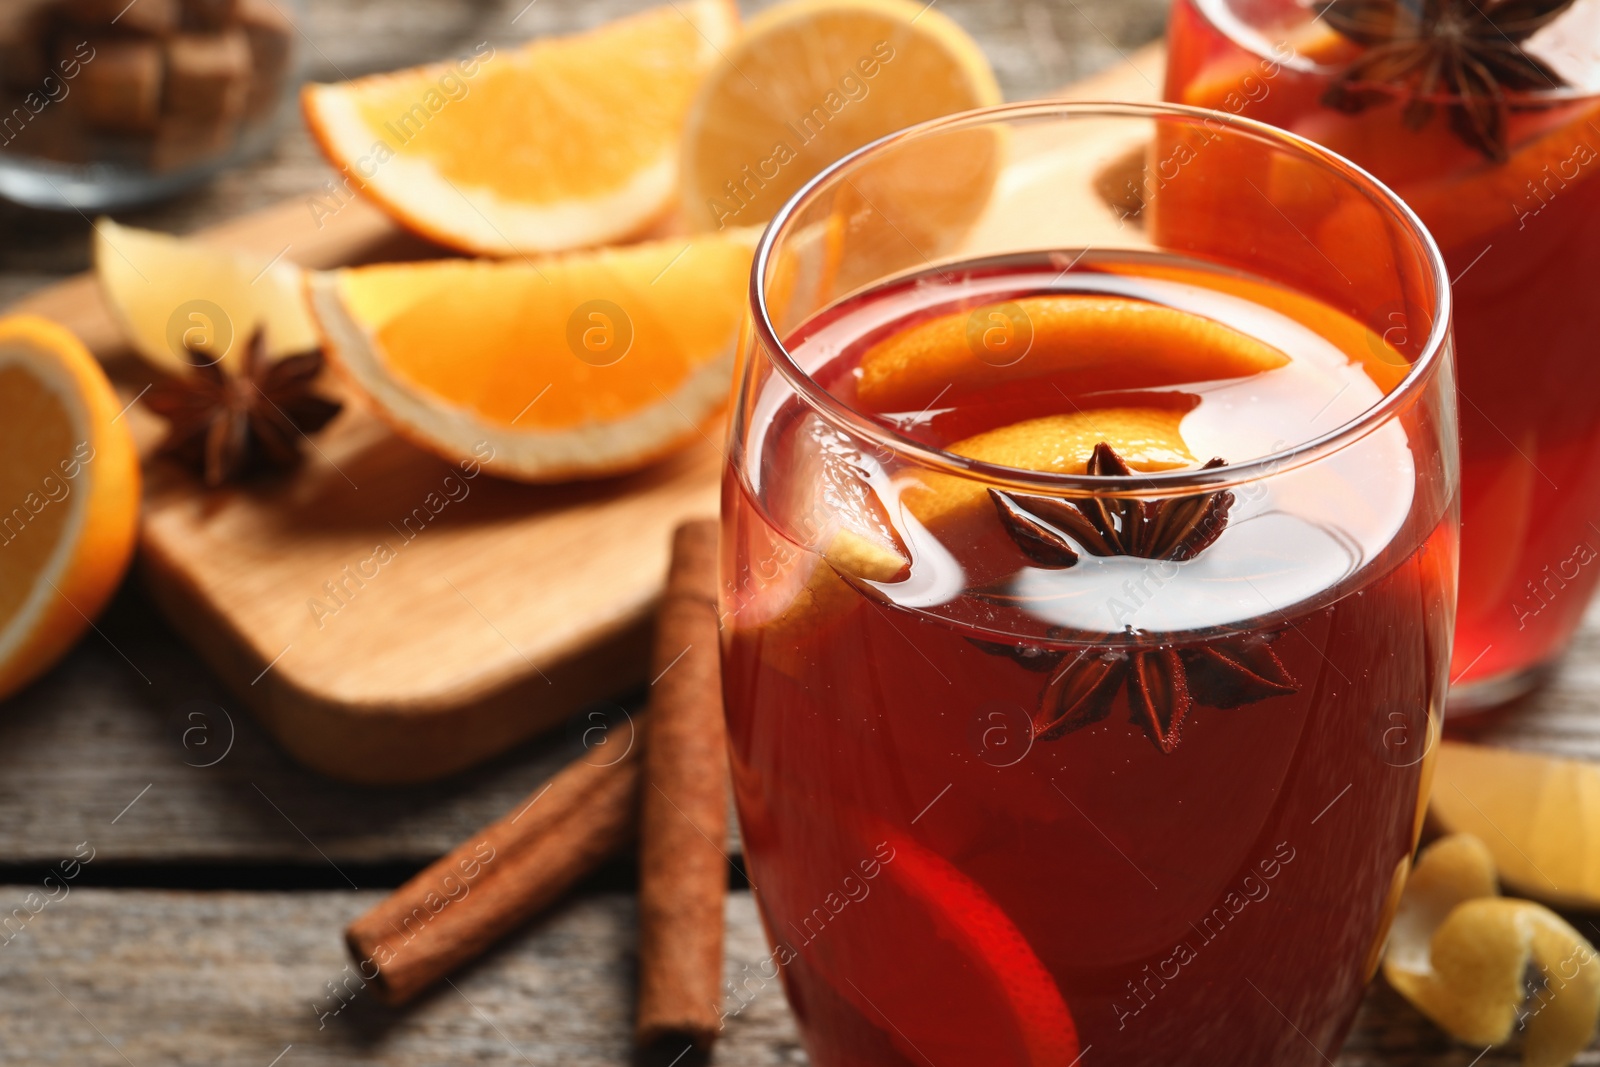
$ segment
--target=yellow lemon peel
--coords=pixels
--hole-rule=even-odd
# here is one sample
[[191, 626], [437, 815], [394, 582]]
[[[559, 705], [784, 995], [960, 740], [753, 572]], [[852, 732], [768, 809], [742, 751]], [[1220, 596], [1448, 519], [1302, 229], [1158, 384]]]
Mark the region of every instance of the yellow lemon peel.
[[[1600, 1015], [1600, 962], [1592, 945], [1559, 916], [1540, 904], [1497, 896], [1494, 860], [1485, 844], [1469, 834], [1454, 834], [1438, 841], [1420, 854], [1401, 900], [1382, 968], [1389, 983], [1428, 1018], [1459, 1040], [1476, 1044], [1504, 1045], [1518, 1029], [1525, 1032], [1523, 1062], [1527, 1067], [1566, 1067], [1588, 1044]], [[1531, 963], [1540, 981], [1531, 995], [1525, 982]]]

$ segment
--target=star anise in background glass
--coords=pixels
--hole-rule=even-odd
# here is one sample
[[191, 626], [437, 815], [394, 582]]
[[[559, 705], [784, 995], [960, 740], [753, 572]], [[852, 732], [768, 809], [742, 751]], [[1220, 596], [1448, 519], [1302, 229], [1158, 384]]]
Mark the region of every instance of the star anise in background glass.
[[154, 386], [144, 398], [145, 405], [170, 423], [157, 453], [173, 457], [198, 472], [210, 488], [264, 469], [286, 469], [299, 463], [302, 438], [323, 428], [343, 409], [340, 403], [313, 393], [312, 386], [325, 364], [320, 350], [273, 360], [266, 358], [262, 334], [258, 330], [246, 346], [241, 368], [234, 373], [203, 353], [191, 352], [195, 366], [189, 374], [170, 378]]
[[1521, 48], [1521, 43], [1564, 13], [1575, 0], [1324, 0], [1316, 7], [1332, 29], [1367, 49], [1324, 94], [1324, 104], [1352, 114], [1392, 99], [1396, 87], [1410, 94], [1402, 115], [1409, 128], [1419, 129], [1432, 118], [1443, 96], [1452, 129], [1459, 137], [1491, 159], [1502, 162], [1508, 157], [1505, 136], [1506, 91], [1557, 88], [1567, 84], [1559, 73]]
[[[1085, 650], [1069, 660], [1066, 653], [1025, 644], [973, 643], [988, 653], [1006, 655], [1032, 671], [1051, 673], [1032, 723], [1035, 736], [1049, 741], [1107, 718], [1118, 693], [1125, 688], [1132, 718], [1166, 754], [1176, 749], [1184, 721], [1195, 704], [1228, 709], [1296, 691], [1299, 686], [1270, 647], [1275, 633], [1222, 638], [1178, 647]], [[1192, 560], [1215, 542], [1225, 528], [1234, 498], [1229, 490], [1163, 499], [1059, 499], [989, 490], [1003, 526], [1030, 562], [1048, 569], [1074, 567], [1083, 551], [1096, 556], [1127, 556], [1173, 562]], [[1133, 472], [1107, 443], [1095, 447], [1085, 471], [1092, 475], [1129, 475]], [[1212, 459], [1202, 470], [1222, 466], [1222, 459]]]

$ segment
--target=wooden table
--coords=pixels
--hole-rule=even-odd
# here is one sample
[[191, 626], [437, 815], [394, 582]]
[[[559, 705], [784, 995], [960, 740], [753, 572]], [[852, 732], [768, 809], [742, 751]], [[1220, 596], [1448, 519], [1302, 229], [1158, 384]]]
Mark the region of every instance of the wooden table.
[[[338, 786], [292, 765], [163, 624], [141, 591], [131, 585], [64, 664], [0, 709], [0, 921], [40, 886], [49, 867], [75, 855], [93, 855], [69, 894], [0, 936], [0, 1061], [86, 1065], [249, 1065], [494, 1063], [575, 1067], [628, 1063], [634, 961], [632, 869], [620, 861], [488, 957], [405, 1012], [387, 1010], [355, 991], [339, 936], [342, 927], [412, 872], [533, 790], [576, 749], [561, 735], [530, 744], [489, 765], [433, 786], [386, 790]], [[314, 78], [327, 79], [406, 65], [485, 40], [575, 29], [644, 4], [641, 0], [316, 0], [310, 24]], [[1001, 5], [979, 0], [942, 0], [940, 5], [981, 39], [1010, 99], [1036, 95], [1117, 62], [1161, 31], [1166, 0], [1054, 0]], [[183, 232], [316, 189], [332, 175], [296, 128], [269, 157], [173, 204], [130, 215], [124, 221]], [[1600, 757], [1600, 729], [1591, 710], [1600, 668], [1600, 620], [1595, 616], [1554, 685], [1528, 706], [1490, 719], [1478, 728], [1496, 741]], [[1338, 1065], [1510, 1065], [1516, 1054], [1453, 1046], [1379, 982]], [[0, 207], [0, 307], [88, 264], [86, 221]], [[772, 983], [730, 1020], [715, 1060], [750, 1067], [807, 1061], [780, 990]], [[766, 952], [749, 893], [736, 890], [729, 903], [729, 977]]]

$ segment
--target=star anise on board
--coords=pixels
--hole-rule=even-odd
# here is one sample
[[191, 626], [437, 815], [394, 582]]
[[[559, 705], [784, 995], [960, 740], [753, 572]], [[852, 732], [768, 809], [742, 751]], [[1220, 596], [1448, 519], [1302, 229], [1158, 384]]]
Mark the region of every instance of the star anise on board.
[[1353, 114], [1392, 99], [1397, 88], [1409, 94], [1402, 117], [1409, 128], [1419, 129], [1432, 119], [1443, 97], [1452, 131], [1491, 160], [1503, 162], [1507, 157], [1505, 134], [1507, 91], [1547, 89], [1568, 85], [1559, 73], [1523, 49], [1521, 44], [1570, 8], [1575, 0], [1322, 0], [1318, 12], [1336, 32], [1368, 49], [1344, 71], [1323, 96], [1325, 105]]
[[[1195, 705], [1227, 709], [1294, 692], [1299, 687], [1270, 646], [1275, 633], [1225, 637], [1177, 647], [1084, 650], [1069, 660], [1066, 653], [1033, 645], [973, 642], [986, 652], [1006, 655], [1030, 670], [1050, 673], [1032, 722], [1035, 737], [1052, 740], [1106, 719], [1119, 692], [1126, 691], [1131, 717], [1165, 754], [1176, 749], [1185, 720]], [[1225, 528], [1234, 498], [1229, 490], [1163, 499], [1062, 499], [989, 490], [1004, 528], [1028, 559], [1040, 567], [1059, 570], [1076, 565], [1082, 552], [1097, 556], [1127, 556], [1174, 562], [1192, 560], [1215, 542]], [[1128, 475], [1133, 472], [1107, 443], [1095, 447], [1086, 469], [1090, 475]], [[1223, 465], [1222, 459], [1212, 459], [1202, 470]]]
[[193, 352], [193, 371], [155, 385], [144, 398], [145, 405], [168, 421], [168, 431], [157, 450], [196, 470], [210, 488], [264, 469], [286, 469], [300, 462], [302, 439], [326, 426], [342, 409], [341, 403], [315, 394], [311, 388], [325, 365], [320, 350], [268, 360], [261, 332], [257, 330], [245, 348], [241, 367], [235, 373], [203, 353]]

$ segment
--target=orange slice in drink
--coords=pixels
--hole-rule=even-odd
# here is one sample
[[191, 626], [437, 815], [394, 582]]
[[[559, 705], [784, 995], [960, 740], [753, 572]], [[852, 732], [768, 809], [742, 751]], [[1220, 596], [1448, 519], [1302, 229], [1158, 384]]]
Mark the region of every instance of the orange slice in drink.
[[805, 414], [786, 443], [778, 462], [786, 492], [770, 502], [774, 518], [784, 529], [771, 534], [750, 533], [762, 543], [746, 547], [757, 573], [732, 591], [727, 599], [728, 625], [758, 632], [764, 643], [762, 659], [797, 678], [805, 677], [801, 647], [815, 647], [817, 628], [834, 625], [861, 602], [862, 594], [850, 586], [850, 580], [892, 582], [906, 575], [910, 557], [872, 480], [883, 475], [852, 441], [813, 414]]
[[522, 261], [440, 261], [351, 268], [312, 278], [312, 304], [334, 361], [361, 388], [397, 432], [451, 460], [474, 459], [493, 472], [534, 483], [621, 473], [648, 464], [698, 439], [725, 403], [756, 232], [739, 231]]
[[1030, 297], [942, 315], [889, 337], [870, 348], [861, 361], [856, 395], [863, 406], [878, 412], [923, 411], [933, 404], [948, 405], [998, 385], [1050, 378], [1072, 395], [1108, 390], [1131, 390], [1243, 377], [1282, 367], [1289, 361], [1283, 353], [1214, 320], [1153, 303], [1121, 297], [1077, 294]]
[[638, 233], [669, 211], [678, 190], [679, 141], [691, 97], [734, 40], [739, 17], [730, 0], [686, 0], [646, 11], [573, 37], [545, 40], [498, 52], [484, 45], [465, 59], [329, 85], [308, 86], [302, 104], [311, 133], [341, 175], [403, 225], [447, 246], [479, 254], [555, 251], [617, 240]]
[[[1170, 264], [1141, 264], [1136, 268], [1122, 268], [1132, 276], [1168, 279], [1191, 285], [1212, 288], [1280, 313], [1306, 327], [1340, 349], [1354, 362], [1359, 363], [1370, 379], [1387, 395], [1409, 374], [1411, 364], [1393, 342], [1413, 329], [1407, 317], [1396, 312], [1383, 324], [1384, 332], [1380, 333], [1322, 301], [1280, 285], [1274, 285], [1235, 275]], [[1116, 263], [1104, 269], [1118, 271]]]
[[987, 1067], [1066, 1067], [1077, 1062], [1081, 1051], [1074, 1021], [1055, 980], [1016, 925], [987, 892], [952, 863], [901, 832], [879, 826], [874, 844], [883, 867], [872, 892], [886, 896], [879, 904], [862, 904], [862, 915], [879, 914], [895, 929], [895, 949], [874, 940], [882, 926], [839, 931], [852, 937], [820, 936], [805, 949], [835, 989], [870, 1021], [882, 1028], [909, 1063], [983, 1064]]
[[[1082, 475], [1097, 444], [1105, 441], [1135, 470], [1150, 472], [1193, 466], [1197, 461], [1184, 442], [1179, 429], [1184, 410], [1153, 407], [1120, 407], [1090, 410], [1033, 419], [978, 434], [950, 445], [946, 451], [976, 460], [1024, 470]], [[906, 504], [922, 522], [933, 527], [953, 516], [988, 511], [986, 483], [944, 474], [922, 474], [901, 492]]]
[[134, 550], [140, 499], [140, 466], [127, 424], [119, 420], [121, 404], [95, 359], [73, 335], [55, 324], [29, 316], [0, 319], [0, 639], [0, 699], [13, 692], [52, 665], [86, 629], [117, 588]]

